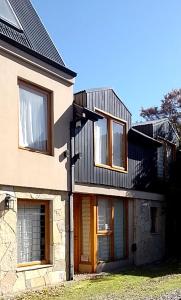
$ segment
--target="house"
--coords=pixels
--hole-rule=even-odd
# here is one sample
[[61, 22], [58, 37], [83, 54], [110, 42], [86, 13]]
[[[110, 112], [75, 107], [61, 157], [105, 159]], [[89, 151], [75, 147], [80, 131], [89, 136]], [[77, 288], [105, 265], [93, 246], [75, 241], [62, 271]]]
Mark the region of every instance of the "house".
[[69, 147], [70, 131], [70, 121], [72, 117], [73, 86], [76, 73], [66, 67], [29, 0], [0, 0], [0, 137], [1, 141], [0, 152], [0, 274], [0, 295], [11, 294], [11, 293], [56, 283], [66, 279], [69, 273], [69, 226], [68, 222], [70, 181], [67, 153]]
[[159, 189], [162, 182], [168, 179], [170, 167], [174, 159], [174, 152], [179, 138], [168, 120], [131, 125], [131, 114], [124, 104], [112, 89], [99, 89], [85, 90], [74, 94], [74, 130], [72, 134], [72, 173], [74, 185], [74, 266], [75, 272], [94, 272], [105, 271], [130, 264], [138, 265], [148, 263], [162, 259], [165, 253], [165, 208], [166, 204], [163, 189]]

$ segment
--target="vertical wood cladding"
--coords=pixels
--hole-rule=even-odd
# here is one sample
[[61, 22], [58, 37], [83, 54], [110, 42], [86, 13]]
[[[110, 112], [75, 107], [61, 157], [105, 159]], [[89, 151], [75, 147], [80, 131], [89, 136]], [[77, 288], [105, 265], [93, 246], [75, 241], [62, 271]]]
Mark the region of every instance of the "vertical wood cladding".
[[147, 135], [156, 139], [160, 137], [165, 139], [175, 144], [179, 143], [178, 142], [178, 136], [176, 132], [171, 124], [168, 119], [165, 119], [161, 120], [154, 120], [144, 124], [135, 124], [133, 127], [138, 130], [142, 132]]
[[[136, 141], [132, 141], [132, 139], [127, 133], [128, 143], [128, 173], [124, 173], [95, 166], [94, 161], [94, 122], [89, 120], [83, 124], [81, 128], [75, 128], [75, 153], [82, 153], [82, 158], [76, 161], [75, 166], [75, 182], [77, 183], [102, 185], [115, 187], [130, 188], [149, 189], [153, 176], [156, 176], [156, 163], [154, 160], [156, 150], [153, 146], [141, 145]], [[93, 111], [97, 108], [113, 115], [114, 116], [124, 120], [127, 122], [127, 132], [129, 131], [131, 124], [131, 114], [125, 106], [111, 89], [103, 89], [101, 90], [85, 91], [75, 94], [74, 102], [79, 105], [83, 106]], [[148, 172], [144, 172], [147, 168]]]

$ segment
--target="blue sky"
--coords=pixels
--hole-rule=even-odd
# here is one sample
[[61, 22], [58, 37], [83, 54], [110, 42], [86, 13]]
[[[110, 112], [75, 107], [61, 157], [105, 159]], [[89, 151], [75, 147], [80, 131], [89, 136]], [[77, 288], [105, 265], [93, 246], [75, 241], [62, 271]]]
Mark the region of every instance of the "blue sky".
[[32, 2], [67, 66], [78, 73], [74, 90], [76, 91], [88, 88], [101, 87], [112, 87], [123, 101], [132, 113], [134, 122], [141, 119], [139, 115], [141, 107], [159, 106], [160, 101], [167, 92], [174, 88], [181, 88], [181, 23], [180, 19], [181, 5], [181, 0], [175, 0], [93, 0], [89, 1], [83, 0], [70, 1], [64, 0], [32, 0]]

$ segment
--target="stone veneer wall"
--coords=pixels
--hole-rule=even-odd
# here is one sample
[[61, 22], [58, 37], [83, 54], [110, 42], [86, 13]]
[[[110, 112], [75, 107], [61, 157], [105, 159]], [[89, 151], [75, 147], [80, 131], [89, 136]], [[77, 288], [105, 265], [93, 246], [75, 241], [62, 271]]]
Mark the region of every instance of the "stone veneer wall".
[[[135, 233], [134, 240], [137, 246], [136, 252], [134, 253], [135, 257], [135, 264], [138, 265], [150, 263], [156, 261], [163, 259], [165, 252], [165, 201], [160, 201], [152, 200], [154, 201], [146, 200], [135, 200], [135, 221], [134, 219], [135, 225]], [[157, 229], [158, 229], [156, 233], [150, 233], [151, 225], [150, 207], [157, 207], [158, 211]]]
[[[68, 234], [68, 225], [65, 223], [68, 205], [68, 196], [66, 192], [61, 192], [45, 190], [30, 189], [0, 186], [0, 296], [20, 292], [29, 289], [42, 287], [59, 283], [61, 281], [66, 279], [66, 263], [68, 256], [68, 251], [64, 251], [68, 248], [66, 235]], [[50, 265], [42, 266], [36, 266], [20, 268], [17, 268], [17, 252], [16, 233], [17, 211], [17, 199], [28, 199], [33, 201], [40, 200], [50, 201]], [[14, 209], [4, 210], [4, 200], [6, 193], [12, 195], [14, 202]]]

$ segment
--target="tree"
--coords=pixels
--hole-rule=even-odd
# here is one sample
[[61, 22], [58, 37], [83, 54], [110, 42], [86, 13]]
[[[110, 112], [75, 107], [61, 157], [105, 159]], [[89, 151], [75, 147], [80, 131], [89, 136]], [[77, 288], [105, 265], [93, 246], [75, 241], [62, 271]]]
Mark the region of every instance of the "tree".
[[181, 137], [181, 89], [175, 89], [168, 93], [167, 93], [161, 101], [161, 103], [160, 107], [151, 107], [146, 109], [142, 108], [141, 111], [140, 116], [141, 116], [146, 120], [154, 120], [164, 118], [168, 118], [171, 122], [178, 132], [180, 137]]

